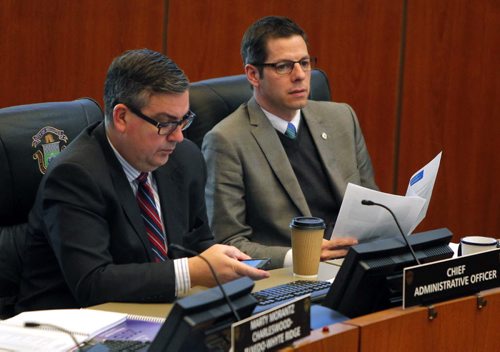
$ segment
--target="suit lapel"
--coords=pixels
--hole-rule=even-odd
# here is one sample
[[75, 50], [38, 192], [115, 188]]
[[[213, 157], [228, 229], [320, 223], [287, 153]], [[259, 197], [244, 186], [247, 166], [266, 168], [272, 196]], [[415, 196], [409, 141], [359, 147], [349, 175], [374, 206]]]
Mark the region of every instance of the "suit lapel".
[[115, 192], [122, 206], [124, 212], [130, 223], [147, 251], [149, 256], [151, 256], [150, 244], [148, 239], [146, 236], [146, 232], [136, 199], [131, 187], [121, 165], [116, 157], [107, 140], [104, 129], [102, 124], [98, 130], [96, 130], [96, 136], [101, 145], [106, 158], [110, 167], [110, 175], [116, 192]]
[[303, 215], [310, 215], [310, 211], [297, 179], [286, 154], [281, 142], [278, 137], [275, 130], [253, 97], [248, 104], [250, 123], [252, 126], [252, 133], [258, 144], [262, 150], [271, 168], [287, 194], [295, 205]]
[[141, 217], [136, 198], [128, 181], [126, 177], [120, 174], [120, 170], [123, 175], [123, 169], [117, 170], [113, 169], [112, 174], [113, 181], [117, 190], [122, 190], [116, 192], [120, 200], [123, 209], [132, 226], [145, 246], [146, 248], [150, 248], [150, 243], [146, 236], [146, 232], [143, 221]]
[[178, 193], [180, 192], [178, 185], [182, 184], [181, 180], [176, 180], [177, 174], [177, 161], [172, 154], [169, 161], [163, 166], [153, 172], [157, 184], [163, 220], [168, 244], [173, 243], [182, 243], [182, 234], [173, 225], [183, 218], [183, 215], [178, 213], [178, 212], [183, 210], [181, 206], [172, 206], [178, 204], [180, 199], [183, 198]]
[[[337, 155], [336, 145], [335, 141], [337, 140], [336, 131], [328, 127], [330, 125], [323, 122], [320, 113], [311, 109], [309, 103], [302, 111], [302, 117], [306, 120], [313, 140], [315, 144], [322, 162], [327, 172], [327, 175], [334, 189], [337, 193], [337, 197], [344, 193], [345, 187], [343, 186], [345, 182], [337, 167], [338, 162], [335, 156]], [[344, 190], [338, 189], [344, 187]]]

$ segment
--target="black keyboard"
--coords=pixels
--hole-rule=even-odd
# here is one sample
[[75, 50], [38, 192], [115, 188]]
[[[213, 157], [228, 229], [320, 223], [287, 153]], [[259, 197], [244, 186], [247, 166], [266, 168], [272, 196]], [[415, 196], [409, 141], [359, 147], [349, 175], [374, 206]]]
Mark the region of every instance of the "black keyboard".
[[322, 301], [328, 292], [331, 286], [331, 283], [327, 281], [314, 281], [301, 280], [297, 281], [291, 282], [252, 293], [252, 296], [257, 299], [258, 303], [253, 313], [257, 313], [268, 309], [291, 300], [297, 297], [310, 294], [312, 302], [318, 302]]
[[80, 347], [79, 351], [88, 352], [146, 352], [149, 348], [152, 342], [146, 341], [120, 340], [107, 340], [95, 343], [91, 343], [85, 346]]

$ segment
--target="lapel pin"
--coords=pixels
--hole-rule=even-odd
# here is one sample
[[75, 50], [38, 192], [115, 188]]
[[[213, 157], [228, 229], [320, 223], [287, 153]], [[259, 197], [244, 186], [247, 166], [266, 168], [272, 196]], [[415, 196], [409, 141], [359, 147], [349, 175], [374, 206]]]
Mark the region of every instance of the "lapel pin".
[[327, 134], [328, 133], [323, 132], [321, 136], [325, 141], [328, 137]]

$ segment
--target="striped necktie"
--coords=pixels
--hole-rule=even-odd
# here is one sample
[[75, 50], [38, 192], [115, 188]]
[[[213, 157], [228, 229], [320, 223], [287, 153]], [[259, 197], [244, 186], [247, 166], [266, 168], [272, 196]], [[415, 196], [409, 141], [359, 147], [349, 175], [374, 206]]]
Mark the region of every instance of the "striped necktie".
[[164, 261], [167, 256], [167, 251], [166, 238], [161, 219], [157, 210], [152, 188], [148, 182], [148, 173], [142, 172], [137, 179], [138, 183], [138, 188], [136, 197], [146, 229], [147, 236], [152, 246], [152, 249], [155, 255], [154, 261], [157, 262]]
[[285, 134], [287, 137], [291, 139], [295, 139], [297, 134], [296, 131], [295, 127], [292, 123], [288, 123], [287, 130], [286, 128]]

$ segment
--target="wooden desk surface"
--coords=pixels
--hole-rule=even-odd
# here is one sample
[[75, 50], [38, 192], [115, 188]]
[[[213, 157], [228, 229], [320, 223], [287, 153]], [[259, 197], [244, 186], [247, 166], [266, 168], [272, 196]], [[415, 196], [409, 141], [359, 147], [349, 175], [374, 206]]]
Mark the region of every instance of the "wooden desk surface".
[[[320, 352], [330, 352], [334, 346], [336, 352], [357, 352], [359, 348], [359, 327], [343, 323], [339, 323], [328, 326], [325, 330], [319, 329], [311, 331], [311, 335], [295, 342], [292, 347], [285, 348], [284, 351]], [[168, 315], [173, 304], [164, 303], [160, 304], [116, 303], [107, 303], [91, 307], [95, 309], [125, 313], [135, 315], [148, 316], [164, 318]], [[292, 281], [299, 280], [293, 276], [292, 268], [284, 268], [270, 271], [272, 277], [255, 282], [255, 286], [253, 291], [257, 291]], [[342, 260], [335, 260], [321, 263], [318, 275], [318, 280], [328, 280], [334, 278], [340, 267]], [[192, 293], [199, 292], [203, 288], [196, 288], [191, 291]]]
[[[389, 309], [328, 326], [326, 330], [319, 329], [312, 331], [311, 335], [295, 342], [292, 347], [285, 348], [285, 351], [323, 352], [332, 351], [360, 352], [395, 351], [404, 350], [408, 352], [432, 349], [436, 351], [499, 351], [498, 342], [500, 335], [500, 287], [479, 293], [479, 295], [487, 300], [487, 305], [482, 308], [478, 308], [476, 296], [469, 296], [435, 304], [434, 307], [438, 314], [434, 320], [428, 320], [426, 307], [414, 307], [404, 310], [399, 307]], [[106, 303], [92, 308], [97, 309], [158, 317], [166, 317], [173, 304]], [[259, 290], [295, 280], [290, 268], [272, 270], [270, 278], [256, 282], [254, 290]], [[331, 278], [336, 274], [339, 268], [339, 262], [334, 263], [321, 263], [318, 279], [325, 280]]]
[[397, 351], [416, 352], [428, 350], [439, 351], [500, 351], [498, 343], [500, 336], [500, 288], [483, 291], [477, 295], [486, 299], [487, 303], [483, 308], [478, 308], [478, 298], [475, 294], [431, 305], [437, 314], [431, 321], [428, 317], [428, 308], [420, 306], [411, 307], [407, 309], [396, 307], [363, 316], [349, 320], [343, 323], [359, 327], [360, 331], [359, 341], [360, 345], [360, 351], [366, 352], [389, 351]]
[[[94, 309], [126, 313], [129, 314], [165, 318], [171, 310], [172, 304], [170, 303], [131, 303], [112, 302], [90, 307]], [[257, 291], [292, 281], [299, 280], [293, 276], [292, 268], [274, 269], [270, 271], [271, 276], [267, 279], [256, 281], [253, 291]], [[341, 260], [334, 260], [332, 261], [324, 262], [320, 263], [320, 267], [318, 275], [318, 280], [325, 280], [332, 279], [337, 273], [340, 267]], [[193, 288], [190, 292], [191, 294], [198, 292], [204, 288]]]

